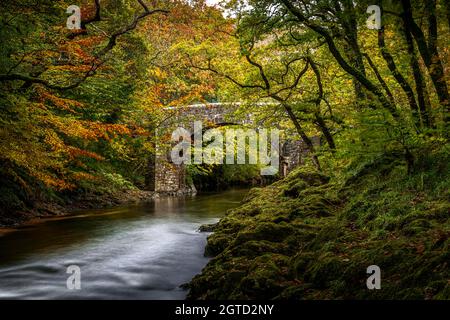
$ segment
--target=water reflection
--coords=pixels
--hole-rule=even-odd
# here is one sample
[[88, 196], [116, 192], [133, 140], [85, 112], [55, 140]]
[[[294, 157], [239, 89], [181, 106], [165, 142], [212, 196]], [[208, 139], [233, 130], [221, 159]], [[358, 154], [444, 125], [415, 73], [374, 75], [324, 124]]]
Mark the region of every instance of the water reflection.
[[[67, 219], [51, 220], [7, 234], [0, 238], [0, 298], [53, 299], [87, 298], [104, 299], [183, 299], [187, 293], [180, 289], [179, 285], [188, 281], [201, 270], [208, 260], [203, 255], [207, 234], [196, 232], [201, 224], [215, 222], [229, 209], [237, 206], [245, 194], [245, 190], [232, 190], [223, 193], [206, 195], [190, 198], [161, 198], [145, 206], [128, 207], [109, 210], [93, 210], [80, 213]], [[66, 289], [66, 268], [72, 264], [80, 266], [82, 290], [73, 291]]]

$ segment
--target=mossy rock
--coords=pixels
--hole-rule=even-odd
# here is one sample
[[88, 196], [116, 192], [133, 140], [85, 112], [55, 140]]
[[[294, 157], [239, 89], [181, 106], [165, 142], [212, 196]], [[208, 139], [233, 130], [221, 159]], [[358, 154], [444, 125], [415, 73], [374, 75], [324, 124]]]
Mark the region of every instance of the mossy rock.
[[298, 180], [293, 180], [292, 182], [287, 185], [287, 186], [283, 191], [283, 195], [287, 197], [296, 198], [298, 197], [301, 191], [308, 187], [308, 183], [302, 180], [296, 181]]
[[301, 300], [307, 298], [309, 290], [312, 288], [312, 285], [308, 283], [303, 283], [299, 282], [301, 283], [296, 283], [293, 285], [287, 287], [276, 297], [277, 299], [290, 300]]
[[304, 275], [311, 261], [315, 261], [317, 259], [317, 255], [313, 252], [301, 252], [291, 258], [290, 267], [290, 271], [296, 279], [297, 278], [303, 278]]
[[249, 204], [245, 204], [240, 207], [238, 213], [240, 215], [248, 216], [252, 217], [261, 214], [261, 210], [259, 206], [255, 206], [254, 204], [248, 203]]
[[316, 186], [328, 183], [330, 181], [330, 177], [324, 174], [317, 171], [314, 171], [308, 168], [302, 167], [300, 167], [289, 174], [286, 180], [288, 181], [297, 180], [301, 180], [305, 182], [310, 186]]
[[413, 220], [404, 226], [401, 231], [405, 235], [409, 236], [418, 234], [422, 232], [424, 232], [431, 228], [431, 224], [428, 220], [422, 219], [417, 219]]
[[[266, 254], [266, 255], [259, 257], [254, 260], [247, 276], [241, 280], [239, 291], [241, 291], [243, 296], [249, 296], [255, 299], [271, 299], [280, 294], [285, 289], [286, 273], [288, 258], [282, 255], [270, 254]], [[234, 298], [239, 298], [236, 294]]]
[[245, 256], [249, 258], [254, 258], [261, 255], [268, 253], [276, 253], [285, 254], [289, 250], [287, 245], [283, 243], [277, 243], [271, 242], [264, 240], [255, 241], [251, 240], [246, 242], [241, 245], [235, 247], [230, 250], [230, 254], [233, 256]]
[[296, 212], [298, 216], [306, 217], [309, 216], [323, 217], [330, 216], [332, 211], [332, 206], [328, 200], [321, 195], [317, 194], [309, 195], [307, 198], [303, 199], [303, 203], [299, 205], [297, 209], [291, 215], [295, 215]]
[[237, 215], [230, 214], [224, 218], [218, 223], [214, 229], [215, 232], [218, 233], [235, 234], [249, 225], [248, 221], [239, 218], [239, 216]]
[[447, 221], [450, 216], [450, 199], [448, 199], [448, 201], [437, 202], [433, 202], [430, 204], [432, 208], [427, 209], [424, 213], [424, 215], [428, 218], [435, 219], [441, 221]]
[[[241, 206], [233, 210], [223, 218], [208, 241], [208, 246], [216, 255], [193, 281], [195, 285], [191, 297], [206, 299], [449, 299], [450, 259], [450, 238], [448, 176], [441, 174], [443, 180], [434, 183], [428, 175], [409, 175], [395, 162], [382, 157], [371, 163], [358, 165], [353, 178], [329, 181], [328, 177], [309, 169], [297, 169], [285, 178], [267, 187], [253, 190]], [[382, 271], [382, 290], [367, 290], [367, 267], [374, 264], [379, 265]]]
[[346, 267], [349, 262], [345, 262], [343, 258], [335, 255], [331, 253], [325, 253], [318, 256], [316, 260], [311, 260], [306, 269], [304, 278], [308, 282], [313, 283], [315, 287], [321, 288], [329, 285], [329, 281], [335, 281]]
[[252, 229], [248, 228], [238, 233], [233, 244], [234, 246], [239, 245], [248, 241], [257, 240], [264, 240], [272, 242], [279, 242], [283, 241], [286, 237], [295, 232], [294, 228], [290, 225], [286, 223], [260, 222], [262, 223], [257, 224], [256, 228]]
[[215, 256], [222, 252], [228, 247], [232, 240], [232, 239], [233, 238], [228, 235], [216, 234], [212, 234], [212, 235], [208, 237], [207, 245], [206, 245], [204, 254], [206, 255], [204, 256]]
[[255, 188], [250, 189], [248, 193], [246, 195], [242, 201], [242, 204], [245, 204], [250, 202], [259, 196], [264, 191], [262, 190], [264, 189], [255, 187]]
[[200, 226], [198, 230], [200, 232], [213, 232], [216, 227], [217, 227], [217, 223], [213, 223], [215, 224], [205, 224]]

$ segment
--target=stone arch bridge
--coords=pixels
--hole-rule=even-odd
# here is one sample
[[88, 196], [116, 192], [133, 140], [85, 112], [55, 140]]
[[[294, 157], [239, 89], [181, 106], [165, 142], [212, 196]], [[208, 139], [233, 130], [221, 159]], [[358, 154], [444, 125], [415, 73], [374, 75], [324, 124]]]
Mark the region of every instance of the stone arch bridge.
[[[261, 127], [253, 120], [252, 114], [243, 114], [237, 111], [241, 105], [240, 103], [209, 103], [205, 104], [197, 104], [180, 107], [171, 107], [166, 109], [169, 116], [159, 127], [158, 136], [165, 135], [170, 137], [170, 133], [178, 127], [182, 127], [193, 133], [194, 121], [201, 121], [204, 129], [225, 126], [240, 126], [244, 128], [250, 128], [257, 129]], [[169, 149], [167, 146], [156, 145], [156, 154], [151, 155], [148, 164], [146, 179], [146, 185], [148, 190], [169, 194], [186, 194], [195, 193], [195, 186], [189, 185], [186, 178], [186, 166], [183, 164], [178, 165], [172, 162]], [[304, 160], [308, 153], [308, 149], [301, 140], [296, 137], [287, 137], [283, 140], [279, 140], [279, 163], [278, 174], [282, 177], [286, 175], [296, 167], [304, 163]], [[319, 139], [314, 137], [313, 142], [318, 145]]]

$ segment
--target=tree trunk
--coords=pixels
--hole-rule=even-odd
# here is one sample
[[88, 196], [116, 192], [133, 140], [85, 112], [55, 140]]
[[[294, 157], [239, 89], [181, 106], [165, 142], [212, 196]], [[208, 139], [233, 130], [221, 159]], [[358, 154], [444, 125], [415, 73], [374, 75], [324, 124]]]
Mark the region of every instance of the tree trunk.
[[413, 35], [422, 58], [425, 64], [436, 91], [440, 103], [444, 108], [444, 112], [446, 113], [445, 120], [448, 123], [450, 115], [450, 97], [444, 75], [444, 70], [440, 56], [437, 47], [437, 33], [436, 4], [436, 0], [427, 0], [425, 7], [428, 15], [429, 34], [428, 45], [423, 32], [413, 19], [413, 14], [410, 0], [402, 0], [402, 4], [404, 11], [403, 17], [405, 26], [409, 32]]
[[319, 160], [316, 154], [314, 145], [313, 145], [312, 141], [306, 134], [300, 124], [291, 107], [283, 102], [283, 107], [284, 107], [289, 117], [293, 123], [298, 133], [308, 148], [310, 152], [312, 161], [314, 165], [318, 171], [321, 171], [321, 168]]
[[380, 49], [382, 55], [387, 64], [390, 71], [404, 92], [408, 100], [413, 117], [415, 123], [417, 127], [420, 127], [420, 119], [418, 113], [418, 106], [415, 99], [415, 95], [413, 90], [407, 81], [398, 69], [392, 56], [389, 52], [386, 46], [385, 41], [385, 37], [384, 26], [378, 32], [378, 45]]
[[155, 125], [151, 124], [148, 129], [149, 133], [149, 137], [148, 138], [151, 143], [152, 141], [153, 149], [154, 150], [150, 151], [150, 152], [148, 157], [144, 177], [145, 175], [145, 189], [149, 191], [156, 191], [156, 140], [155, 142], [156, 136], [154, 126]]
[[410, 32], [406, 28], [404, 25], [404, 33], [407, 44], [408, 52], [410, 56], [410, 63], [413, 73], [417, 95], [420, 113], [421, 118], [424, 125], [429, 128], [433, 126], [433, 122], [430, 114], [429, 113], [431, 110], [431, 106], [428, 93], [425, 82], [417, 57], [412, 36]]
[[319, 114], [315, 113], [315, 117], [317, 126], [319, 127], [323, 134], [333, 154], [336, 150], [336, 147], [333, 136], [332, 135], [324, 120]]
[[[363, 56], [360, 49], [358, 42], [357, 25], [357, 21], [353, 2], [349, 0], [343, 1], [344, 12], [342, 12], [341, 24], [345, 32], [345, 36], [344, 39], [347, 43], [346, 54], [347, 58], [352, 66], [357, 70], [364, 76], [366, 76], [366, 72], [363, 60]], [[361, 103], [367, 100], [367, 93], [364, 87], [357, 79], [353, 78], [352, 80], [353, 82], [356, 98], [356, 104], [360, 110], [362, 106]]]

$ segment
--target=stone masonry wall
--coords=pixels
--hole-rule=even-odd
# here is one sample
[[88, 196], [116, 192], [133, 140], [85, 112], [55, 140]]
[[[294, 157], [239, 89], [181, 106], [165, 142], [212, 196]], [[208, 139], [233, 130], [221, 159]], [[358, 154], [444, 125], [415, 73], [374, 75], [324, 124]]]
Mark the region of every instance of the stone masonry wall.
[[[186, 107], [178, 109], [172, 109], [168, 111], [174, 112], [174, 116], [168, 119], [164, 126], [167, 134], [178, 127], [182, 127], [193, 132], [193, 125], [194, 121], [202, 121], [204, 129], [212, 124], [231, 123], [235, 123], [232, 118], [232, 114], [235, 108], [218, 104], [211, 104], [209, 105], [199, 105], [192, 107]], [[186, 169], [184, 165], [176, 165], [171, 162], [167, 151], [160, 150], [159, 155], [156, 156], [154, 175], [154, 191], [171, 194], [191, 194], [196, 192], [195, 187], [187, 184], [186, 177]], [[285, 176], [296, 167], [304, 163], [304, 159], [307, 155], [308, 151], [302, 141], [294, 140], [280, 141], [280, 176]], [[246, 120], [240, 120], [240, 124], [246, 123], [247, 124], [251, 123], [250, 114]], [[314, 136], [313, 141], [314, 145], [319, 143], [319, 139]]]

